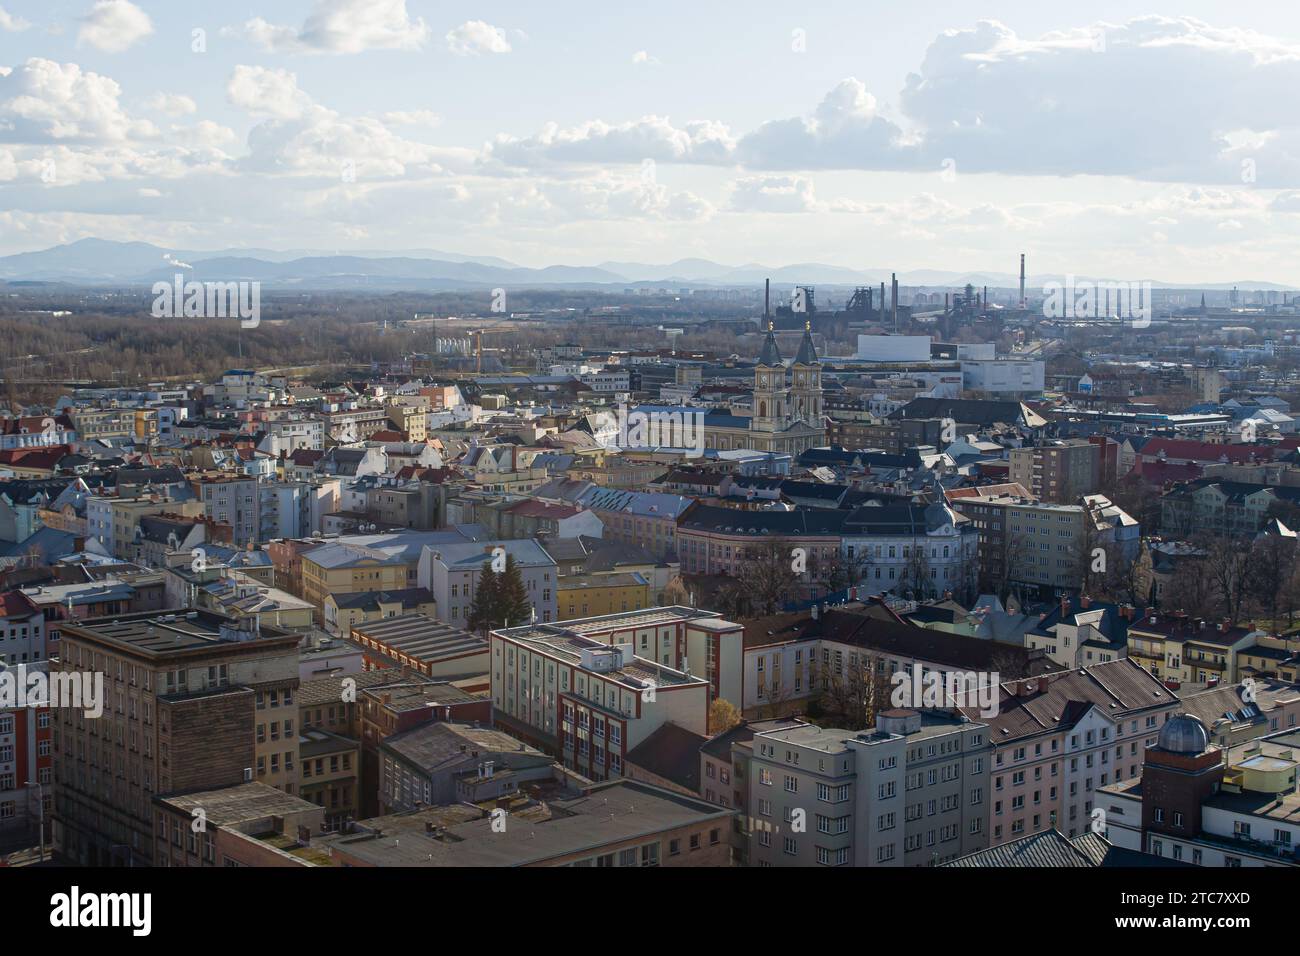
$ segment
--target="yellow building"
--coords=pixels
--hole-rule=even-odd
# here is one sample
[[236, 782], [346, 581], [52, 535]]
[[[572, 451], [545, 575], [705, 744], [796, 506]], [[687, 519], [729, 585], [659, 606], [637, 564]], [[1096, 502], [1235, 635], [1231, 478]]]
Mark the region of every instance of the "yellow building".
[[410, 442], [424, 442], [427, 437], [427, 415], [429, 408], [428, 398], [423, 396], [398, 398], [387, 404], [385, 409], [389, 420], [397, 429], [406, 433]]
[[326, 630], [343, 638], [351, 637], [353, 629], [367, 623], [417, 612], [433, 618], [437, 617], [435, 600], [431, 592], [424, 588], [415, 587], [396, 591], [371, 591], [351, 593], [330, 593], [324, 601], [324, 621]]
[[1160, 681], [1176, 683], [1218, 681], [1224, 683], [1237, 683], [1240, 679], [1238, 655], [1263, 636], [1261, 632], [1223, 622], [1194, 618], [1180, 612], [1173, 614], [1150, 613], [1130, 625], [1127, 638], [1127, 655]]
[[653, 606], [651, 581], [640, 573], [626, 572], [622, 573], [560, 577], [557, 582], [557, 614], [560, 621], [632, 611]]
[[378, 550], [355, 545], [329, 544], [302, 554], [303, 597], [322, 610], [329, 594], [348, 594], [366, 591], [395, 591], [414, 586], [417, 578], [418, 557], [408, 561], [400, 555], [391, 555]]

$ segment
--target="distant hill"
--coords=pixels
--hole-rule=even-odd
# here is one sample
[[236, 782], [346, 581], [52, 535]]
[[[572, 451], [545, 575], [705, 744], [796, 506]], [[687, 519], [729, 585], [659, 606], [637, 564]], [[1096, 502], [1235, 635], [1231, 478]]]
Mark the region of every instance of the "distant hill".
[[[732, 266], [700, 258], [686, 258], [665, 264], [607, 261], [594, 266], [553, 265], [530, 269], [497, 257], [472, 256], [435, 250], [322, 252], [310, 250], [229, 249], [212, 251], [168, 250], [152, 244], [89, 238], [43, 250], [0, 257], [0, 282], [62, 282], [87, 285], [146, 285], [173, 278], [178, 270], [198, 281], [259, 281], [267, 285], [329, 289], [365, 288], [436, 290], [545, 286], [576, 288], [645, 286], [666, 288], [756, 286], [768, 278], [776, 285], [875, 286], [890, 279], [889, 270], [848, 268], [813, 262], [773, 266], [756, 263]], [[1020, 278], [1012, 273], [917, 270], [897, 273], [900, 286], [958, 288], [967, 284], [1003, 289], [1017, 288]], [[1263, 281], [1193, 285], [1148, 280], [1157, 288], [1284, 290], [1291, 287]], [[1049, 281], [1064, 282], [1064, 275], [1039, 274], [1027, 276], [1027, 287], [1037, 294]]]

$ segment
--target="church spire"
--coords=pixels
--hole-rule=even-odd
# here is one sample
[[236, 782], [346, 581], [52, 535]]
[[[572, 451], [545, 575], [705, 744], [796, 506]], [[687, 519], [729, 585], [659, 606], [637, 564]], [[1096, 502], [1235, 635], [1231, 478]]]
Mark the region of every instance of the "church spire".
[[794, 365], [816, 365], [820, 363], [811, 334], [811, 323], [806, 321], [804, 334], [794, 361]]
[[758, 360], [758, 365], [768, 367], [782, 367], [784, 363], [780, 354], [774, 332], [774, 324], [769, 321], [767, 333]]

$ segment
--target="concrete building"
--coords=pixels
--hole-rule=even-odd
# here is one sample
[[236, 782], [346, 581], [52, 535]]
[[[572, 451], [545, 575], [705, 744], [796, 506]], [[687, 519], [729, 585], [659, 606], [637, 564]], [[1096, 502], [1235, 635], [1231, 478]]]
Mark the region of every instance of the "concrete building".
[[632, 644], [609, 645], [564, 627], [541, 624], [493, 631], [491, 635], [491, 678], [493, 717], [498, 727], [556, 757], [564, 766], [596, 781], [623, 775], [626, 755], [665, 722], [672, 722], [698, 734], [707, 733], [710, 684], [705, 680], [634, 655]]
[[988, 846], [987, 807], [993, 746], [986, 726], [956, 717], [899, 709], [881, 713], [874, 729], [860, 733], [806, 725], [757, 733], [750, 744], [753, 754], [748, 776], [749, 866], [925, 866], [940, 864]]
[[990, 795], [987, 805], [990, 845], [1005, 843], [1025, 835], [1055, 828], [1072, 838], [1088, 831], [1100, 789], [1116, 781], [1133, 779], [1141, 773], [1144, 749], [1155, 744], [1161, 728], [1180, 706], [1176, 695], [1131, 661], [1121, 660], [1002, 684], [997, 717], [983, 718], [977, 710], [963, 709], [971, 719], [985, 721], [993, 748]]
[[212, 612], [182, 610], [164, 614], [153, 612], [63, 623], [59, 673], [103, 675], [105, 713], [98, 719], [87, 718], [82, 710], [66, 707], [57, 709], [55, 842], [64, 855], [84, 865], [149, 865], [154, 852], [153, 798], [178, 792], [257, 781], [292, 794], [297, 784], [297, 737], [298, 635], [273, 628], [246, 627]]
[[1092, 494], [1098, 490], [1100, 478], [1100, 446], [1085, 439], [1079, 439], [1019, 448], [1009, 450], [1010, 479], [1030, 491], [1034, 497], [1049, 503], [1068, 504], [1076, 502], [1081, 496]]

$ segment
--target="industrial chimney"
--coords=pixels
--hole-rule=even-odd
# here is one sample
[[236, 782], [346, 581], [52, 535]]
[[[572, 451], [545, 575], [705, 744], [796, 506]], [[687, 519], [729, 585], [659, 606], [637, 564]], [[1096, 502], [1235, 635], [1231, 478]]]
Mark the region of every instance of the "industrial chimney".
[[1020, 309], [1024, 311], [1027, 307], [1025, 292], [1025, 254], [1021, 252], [1020, 259]]
[[898, 283], [896, 273], [891, 273], [891, 303], [894, 332], [897, 333], [898, 329]]
[[766, 320], [770, 315], [770, 278], [766, 278], [765, 281], [764, 317]]

